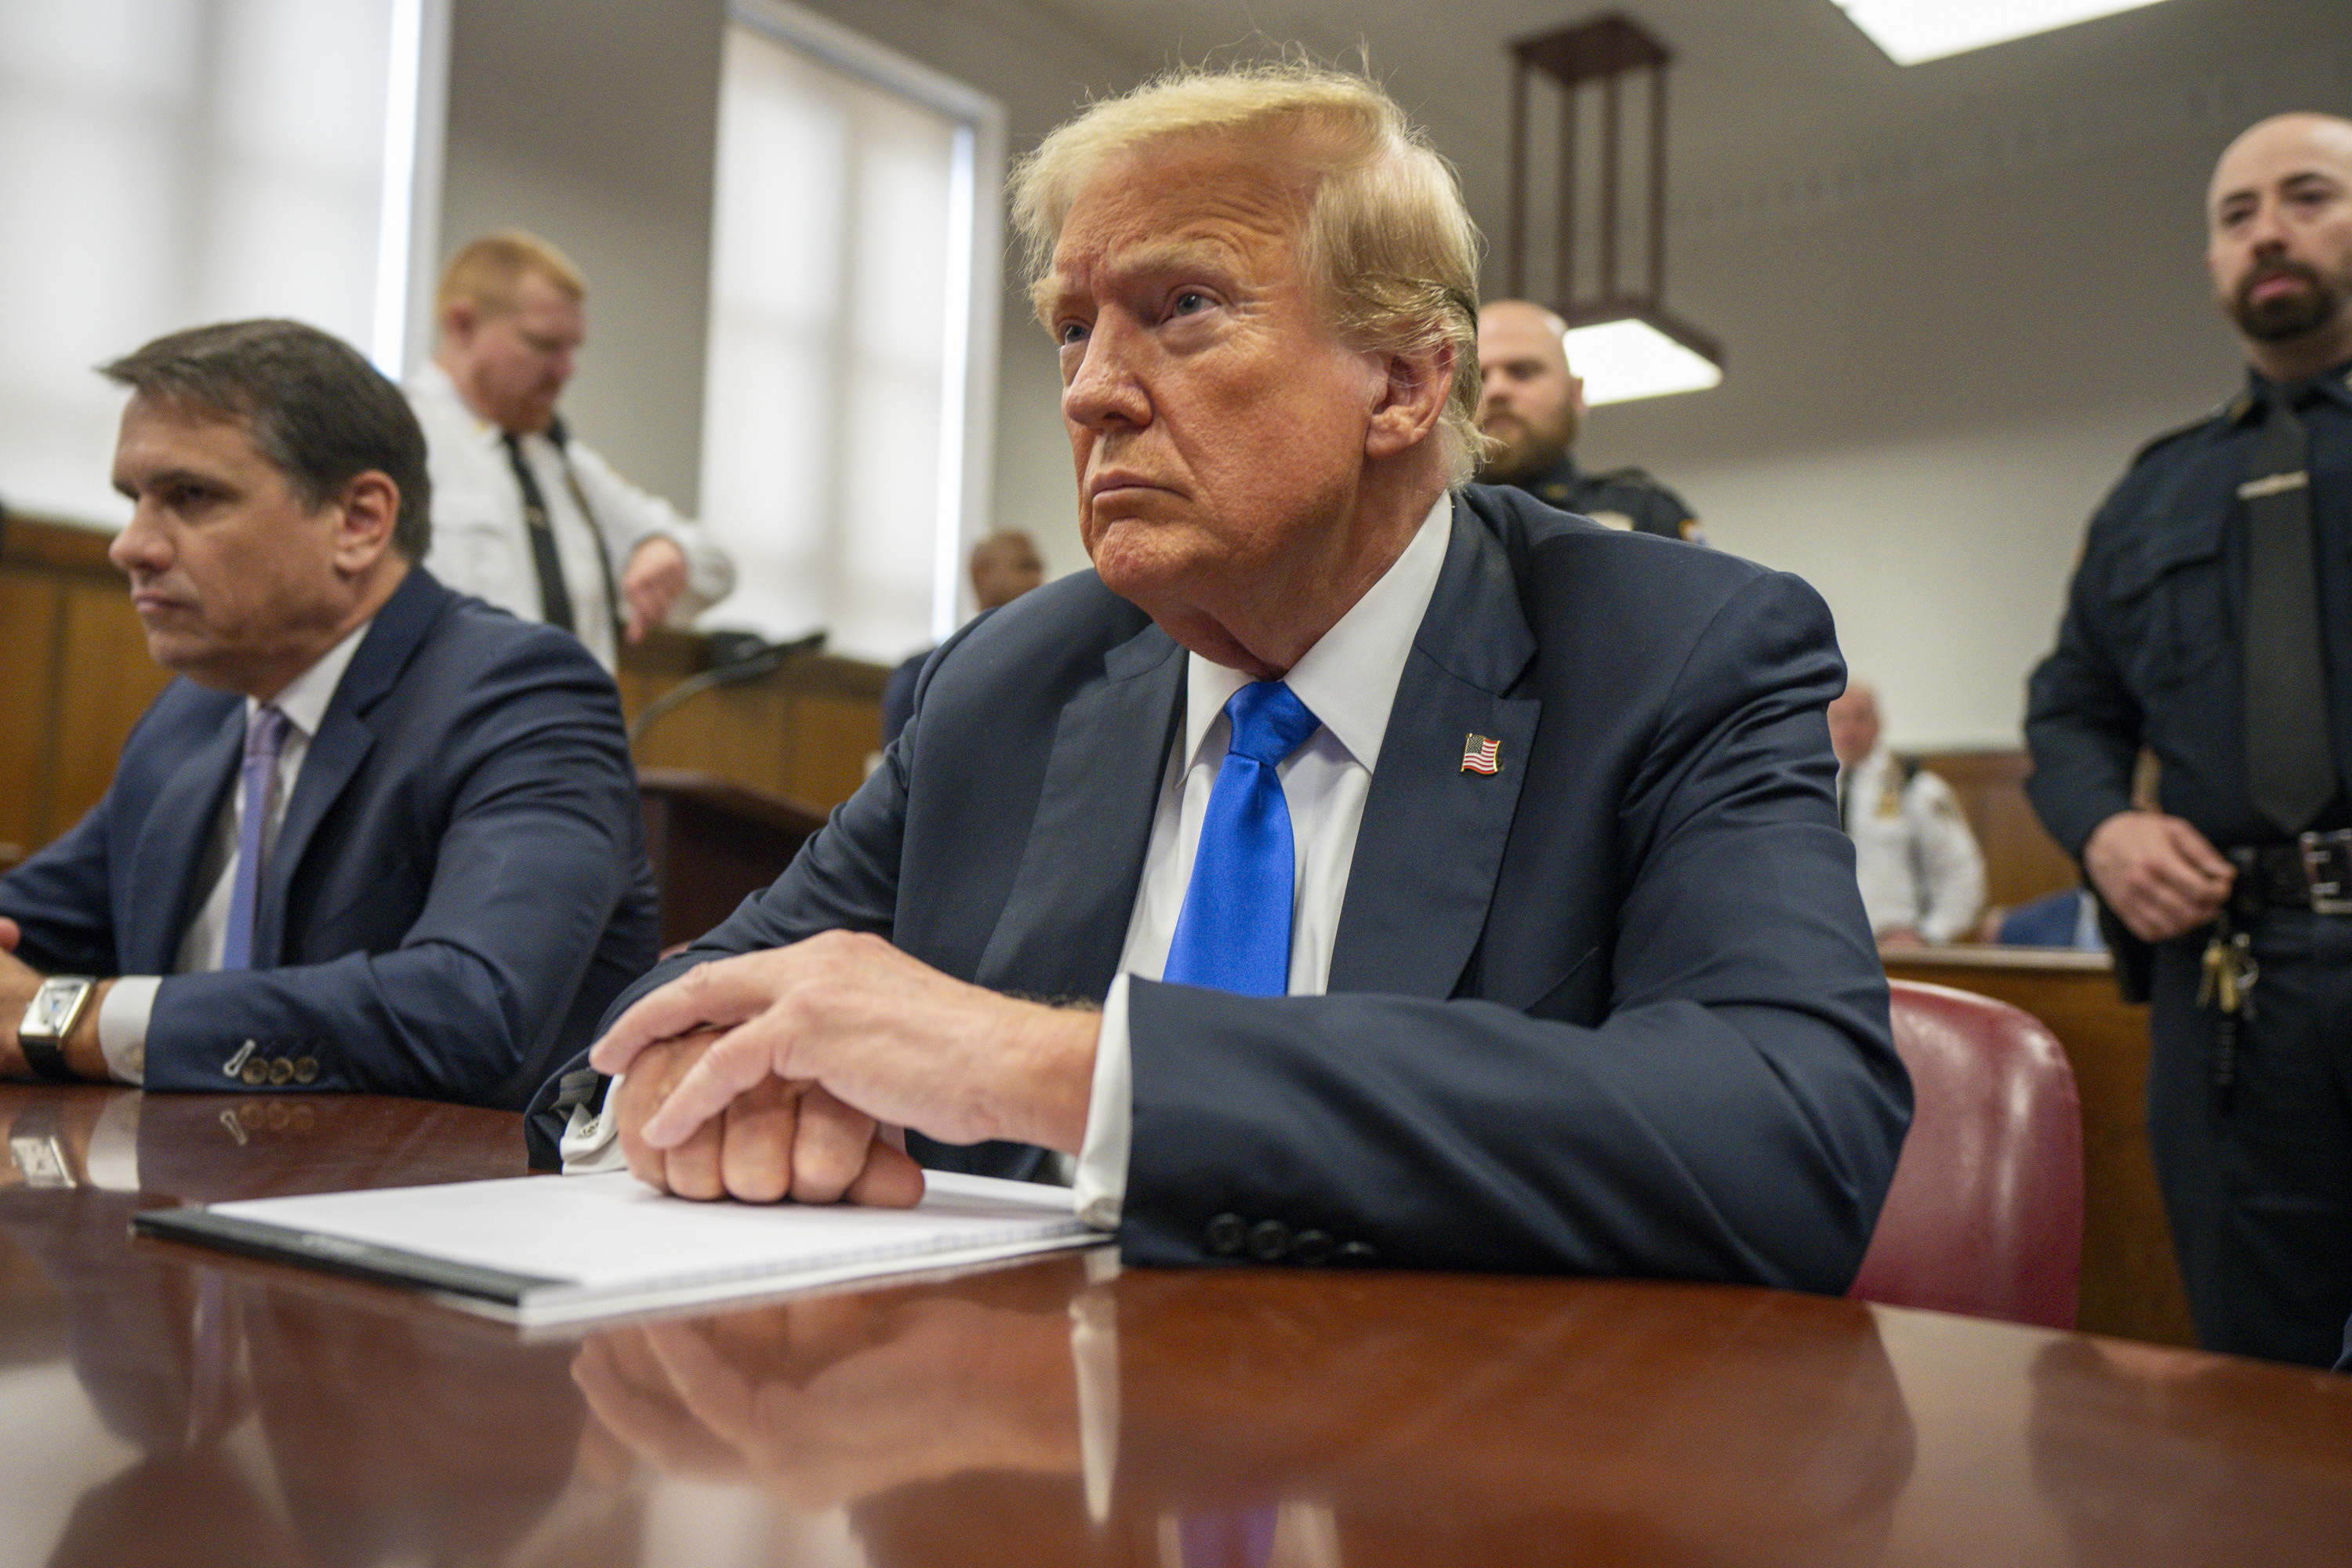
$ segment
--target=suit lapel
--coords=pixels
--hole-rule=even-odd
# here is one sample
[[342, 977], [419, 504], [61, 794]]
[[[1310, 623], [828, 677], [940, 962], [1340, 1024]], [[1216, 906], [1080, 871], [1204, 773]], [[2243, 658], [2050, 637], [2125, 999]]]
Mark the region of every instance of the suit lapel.
[[[1507, 557], [1496, 536], [1457, 499], [1446, 562], [1402, 677], [1366, 803], [1333, 951], [1329, 991], [1376, 991], [1442, 998], [1452, 994], [1482, 932], [1523, 782], [1540, 710], [1538, 700], [1507, 697], [1536, 653]], [[1497, 771], [1490, 775], [1462, 768], [1465, 742], [1473, 734], [1497, 742]]]
[[1064, 707], [1033, 826], [1003, 911], [981, 958], [975, 978], [979, 984], [1057, 997], [1100, 999], [1108, 988], [1123, 950], [1164, 773], [1168, 745], [1180, 719], [1186, 662], [1182, 650], [1156, 627], [1149, 626], [1105, 658], [1105, 679]]
[[381, 698], [392, 689], [432, 623], [453, 595], [419, 567], [414, 567], [381, 609], [341, 678], [306, 752], [266, 868], [254, 952], [256, 967], [274, 967], [283, 963], [282, 944], [290, 884], [320, 826], [377, 742], [368, 716]]
[[184, 757], [157, 796], [140, 834], [135, 853], [136, 877], [117, 884], [131, 890], [118, 910], [119, 928], [126, 933], [119, 957], [124, 974], [168, 974], [173, 973], [187, 925], [211, 888], [198, 885], [206, 849], [215, 836], [241, 764], [245, 731], [245, 704], [241, 699], [224, 695], [216, 727]]

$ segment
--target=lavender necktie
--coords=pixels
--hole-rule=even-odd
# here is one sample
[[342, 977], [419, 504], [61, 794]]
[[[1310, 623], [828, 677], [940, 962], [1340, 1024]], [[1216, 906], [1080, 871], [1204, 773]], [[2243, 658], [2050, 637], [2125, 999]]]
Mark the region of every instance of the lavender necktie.
[[271, 814], [278, 757], [289, 722], [285, 713], [267, 704], [256, 710], [248, 722], [242, 767], [243, 804], [240, 816], [236, 866], [221, 968], [225, 970], [245, 970], [252, 966], [266, 830]]

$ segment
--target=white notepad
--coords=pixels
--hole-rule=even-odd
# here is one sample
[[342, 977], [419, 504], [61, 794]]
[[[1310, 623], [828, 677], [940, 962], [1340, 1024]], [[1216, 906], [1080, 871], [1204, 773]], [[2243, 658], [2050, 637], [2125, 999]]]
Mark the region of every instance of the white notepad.
[[421, 1289], [456, 1307], [529, 1325], [569, 1322], [1085, 1246], [1109, 1238], [1076, 1218], [1070, 1188], [928, 1171], [926, 1197], [915, 1209], [693, 1202], [657, 1194], [624, 1171], [583, 1177], [541, 1176], [329, 1194], [142, 1212], [131, 1224], [143, 1234]]

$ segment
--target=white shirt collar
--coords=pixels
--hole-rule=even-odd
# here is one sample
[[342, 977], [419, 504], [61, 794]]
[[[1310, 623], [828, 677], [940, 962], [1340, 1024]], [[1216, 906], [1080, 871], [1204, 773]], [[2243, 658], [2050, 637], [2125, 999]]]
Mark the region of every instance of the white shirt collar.
[[420, 395], [446, 401], [454, 407], [468, 421], [474, 437], [486, 449], [499, 447], [504, 434], [498, 426], [478, 415], [467, 402], [449, 374], [436, 361], [427, 358], [410, 376], [410, 388]]
[[[372, 617], [359, 625], [277, 694], [270, 703], [285, 714], [290, 724], [307, 739], [314, 737], [344, 673], [373, 621]], [[248, 696], [247, 706], [248, 723], [261, 704]]]
[[[1369, 771], [1375, 766], [1402, 675], [1442, 572], [1451, 531], [1453, 494], [1441, 494], [1396, 562], [1282, 679], [1353, 759]], [[1185, 758], [1196, 758], [1231, 695], [1252, 679], [1247, 674], [1194, 654], [1188, 655]]]

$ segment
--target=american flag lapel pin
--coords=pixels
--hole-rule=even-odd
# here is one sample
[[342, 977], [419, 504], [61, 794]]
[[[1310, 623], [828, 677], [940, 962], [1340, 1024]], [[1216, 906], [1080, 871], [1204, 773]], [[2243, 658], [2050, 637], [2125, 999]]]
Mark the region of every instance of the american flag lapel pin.
[[1466, 735], [1460, 771], [1492, 775], [1498, 772], [1498, 740], [1472, 732]]

